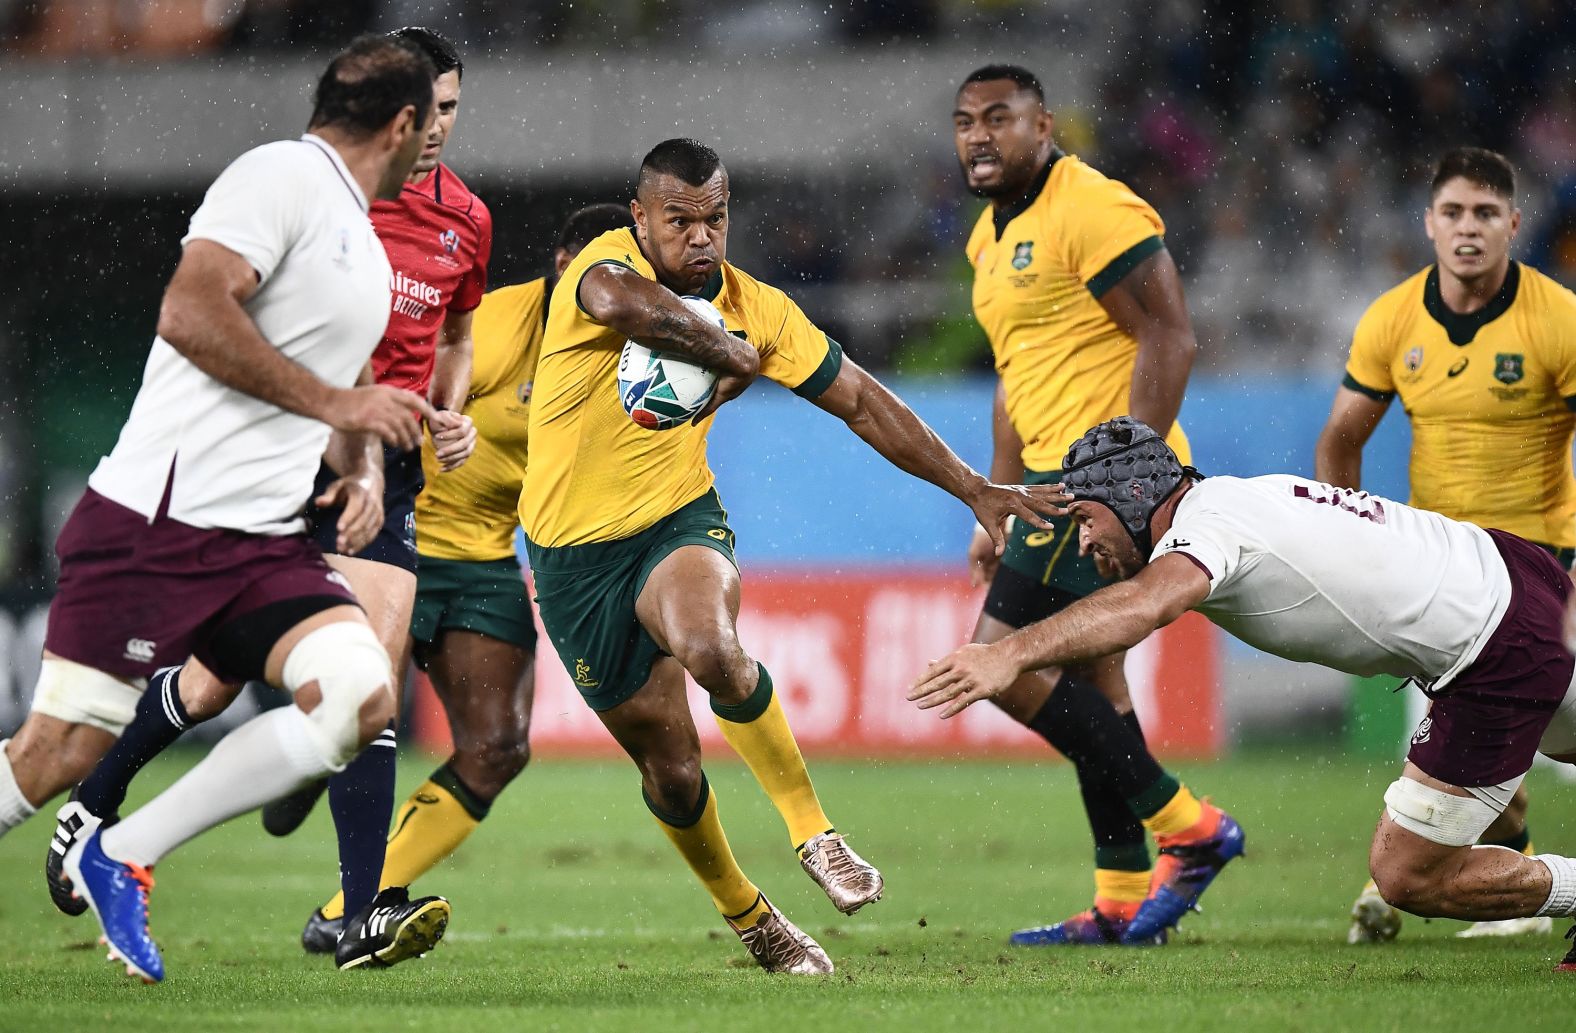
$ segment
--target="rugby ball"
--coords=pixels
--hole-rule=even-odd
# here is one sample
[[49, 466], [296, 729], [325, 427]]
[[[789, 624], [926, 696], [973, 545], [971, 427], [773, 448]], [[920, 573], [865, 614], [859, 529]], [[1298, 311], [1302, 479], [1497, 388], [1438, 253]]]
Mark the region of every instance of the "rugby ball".
[[[717, 378], [714, 373], [674, 354], [656, 351], [631, 340], [624, 344], [620, 357], [617, 374], [618, 388], [623, 408], [634, 422], [645, 429], [657, 431], [672, 429], [689, 421], [712, 397]], [[725, 327], [723, 317], [711, 303], [699, 297], [683, 296], [683, 303], [704, 318]]]

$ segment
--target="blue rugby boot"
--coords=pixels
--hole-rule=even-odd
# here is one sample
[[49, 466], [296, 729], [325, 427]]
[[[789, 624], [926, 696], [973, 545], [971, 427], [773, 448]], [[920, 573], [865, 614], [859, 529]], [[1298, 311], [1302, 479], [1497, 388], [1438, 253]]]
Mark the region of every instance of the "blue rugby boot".
[[64, 866], [75, 893], [85, 900], [98, 918], [108, 947], [110, 960], [124, 963], [128, 974], [150, 983], [162, 981], [164, 974], [162, 958], [149, 929], [149, 897], [154, 881], [150, 869], [109, 858], [101, 848], [101, 831], [94, 831], [92, 835], [79, 841], [67, 855]]
[[1123, 936], [1124, 942], [1146, 942], [1174, 927], [1189, 910], [1199, 910], [1198, 901], [1206, 889], [1229, 862], [1244, 854], [1245, 838], [1242, 827], [1228, 814], [1204, 800], [1205, 817], [1217, 817], [1214, 831], [1204, 836], [1180, 841], [1181, 837], [1156, 837], [1159, 848], [1150, 895], [1142, 904]]
[[1020, 930], [1010, 934], [1009, 943], [1016, 946], [1157, 946], [1166, 943], [1166, 933], [1164, 929], [1148, 940], [1130, 942], [1126, 937], [1130, 924], [1126, 918], [1106, 915], [1094, 907], [1057, 924]]

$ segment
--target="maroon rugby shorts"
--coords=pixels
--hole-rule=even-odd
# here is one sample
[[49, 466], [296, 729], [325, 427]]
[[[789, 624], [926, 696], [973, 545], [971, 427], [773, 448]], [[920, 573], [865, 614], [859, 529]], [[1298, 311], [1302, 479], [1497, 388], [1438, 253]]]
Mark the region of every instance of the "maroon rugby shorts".
[[358, 605], [346, 581], [328, 566], [317, 546], [303, 534], [270, 536], [225, 529], [201, 529], [159, 515], [153, 521], [89, 489], [70, 515], [55, 544], [60, 568], [57, 593], [49, 608], [45, 649], [56, 655], [121, 678], [145, 678], [161, 667], [180, 664], [193, 655], [227, 683], [263, 677], [261, 658], [277, 634], [261, 649], [214, 649], [215, 642], [248, 640], [234, 629], [261, 624], [259, 614], [290, 614], [290, 623], [334, 605]]
[[1430, 776], [1458, 787], [1497, 786], [1529, 771], [1544, 732], [1570, 688], [1576, 660], [1563, 645], [1563, 613], [1573, 585], [1568, 574], [1546, 550], [1504, 531], [1488, 530], [1510, 573], [1512, 592], [1509, 607], [1479, 656], [1440, 692], [1412, 739], [1408, 759]]

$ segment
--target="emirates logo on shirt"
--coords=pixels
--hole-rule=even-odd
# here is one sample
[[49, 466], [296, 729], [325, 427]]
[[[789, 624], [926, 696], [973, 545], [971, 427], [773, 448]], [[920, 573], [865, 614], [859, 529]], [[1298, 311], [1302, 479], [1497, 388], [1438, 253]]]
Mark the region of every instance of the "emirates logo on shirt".
[[402, 272], [394, 272], [390, 279], [390, 289], [393, 296], [393, 312], [421, 321], [429, 308], [441, 304], [443, 299], [442, 293], [438, 288], [421, 280], [408, 276]]

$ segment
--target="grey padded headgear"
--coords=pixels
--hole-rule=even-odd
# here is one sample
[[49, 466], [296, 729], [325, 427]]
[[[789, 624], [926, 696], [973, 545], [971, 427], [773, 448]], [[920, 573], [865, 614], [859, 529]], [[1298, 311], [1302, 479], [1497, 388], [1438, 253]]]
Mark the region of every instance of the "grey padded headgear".
[[1162, 437], [1146, 424], [1126, 415], [1098, 424], [1070, 446], [1061, 466], [1064, 490], [1076, 500], [1100, 503], [1112, 511], [1130, 534], [1141, 555], [1147, 557], [1152, 550], [1151, 521], [1156, 508], [1185, 480], [1188, 471]]

